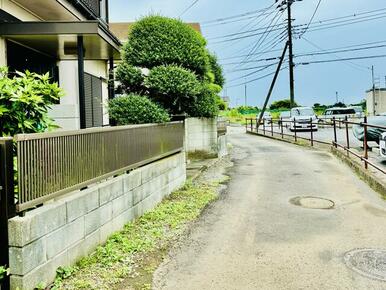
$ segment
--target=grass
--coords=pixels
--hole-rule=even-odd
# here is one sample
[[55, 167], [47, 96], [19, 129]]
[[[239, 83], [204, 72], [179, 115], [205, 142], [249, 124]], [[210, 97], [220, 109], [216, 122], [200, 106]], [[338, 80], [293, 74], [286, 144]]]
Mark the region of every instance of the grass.
[[57, 269], [58, 274], [53, 289], [121, 289], [120, 284], [131, 289], [151, 289], [152, 274], [162, 261], [163, 257], [172, 243], [187, 227], [189, 223], [197, 218], [208, 204], [217, 198], [216, 183], [195, 185], [188, 182], [183, 188], [173, 193], [162, 201], [156, 208], [134, 221], [126, 225], [123, 230], [112, 235], [104, 245], [97, 248], [95, 252], [79, 261], [76, 266]]

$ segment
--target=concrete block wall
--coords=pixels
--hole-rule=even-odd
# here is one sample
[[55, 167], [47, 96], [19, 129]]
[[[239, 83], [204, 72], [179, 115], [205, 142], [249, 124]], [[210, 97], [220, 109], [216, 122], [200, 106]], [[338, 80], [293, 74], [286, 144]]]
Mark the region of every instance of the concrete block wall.
[[214, 118], [187, 118], [185, 121], [185, 148], [186, 152], [204, 151], [209, 153], [216, 154], [218, 149], [217, 138], [217, 120]]
[[113, 178], [82, 191], [75, 192], [51, 203], [29, 212], [23, 217], [15, 217], [9, 221], [9, 246], [11, 278], [11, 289], [32, 290], [41, 282], [48, 284], [53, 282], [58, 267], [73, 265], [81, 258], [89, 254], [106, 241], [111, 234], [122, 229], [125, 224], [155, 207], [163, 198], [183, 185], [186, 179], [185, 153], [182, 152], [132, 171], [126, 174]]

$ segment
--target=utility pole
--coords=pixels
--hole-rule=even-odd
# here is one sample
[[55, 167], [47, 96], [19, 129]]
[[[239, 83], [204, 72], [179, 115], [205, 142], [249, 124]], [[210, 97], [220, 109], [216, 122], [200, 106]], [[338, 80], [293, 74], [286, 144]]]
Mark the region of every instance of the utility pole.
[[290, 100], [291, 108], [295, 107], [294, 106], [295, 101], [294, 74], [293, 52], [292, 28], [292, 21], [291, 6], [294, 1], [292, 0], [287, 0], [288, 23], [288, 39], [289, 59], [289, 71], [290, 91]]
[[338, 92], [336, 90], [336, 103], [340, 102], [339, 101]]
[[246, 94], [244, 94], [245, 100], [245, 106], [247, 106], [247, 84], [245, 83], [244, 93]]
[[375, 82], [374, 69], [374, 65], [372, 65], [372, 89], [373, 103], [372, 101], [373, 105], [373, 114], [376, 115], [376, 107], [375, 102], [376, 104], [375, 93]]
[[[288, 20], [287, 18], [288, 25], [287, 23], [288, 37], [288, 42], [289, 64], [289, 71], [290, 93], [290, 99], [291, 107], [292, 109], [295, 105], [295, 90], [294, 71], [294, 67], [295, 67], [293, 59], [293, 46], [292, 25], [292, 16], [291, 7], [294, 2], [299, 1], [303, 1], [301, 0], [282, 0], [278, 7], [283, 11], [285, 6], [287, 9], [287, 14]], [[275, 0], [276, 4], [280, 0]]]

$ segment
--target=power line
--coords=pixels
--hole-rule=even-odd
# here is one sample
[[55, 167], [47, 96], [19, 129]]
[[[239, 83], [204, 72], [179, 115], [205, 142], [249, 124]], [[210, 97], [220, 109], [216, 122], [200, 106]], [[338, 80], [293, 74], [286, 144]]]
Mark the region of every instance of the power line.
[[382, 55], [380, 55], [364, 56], [356, 57], [344, 58], [325, 60], [319, 60], [307, 62], [302, 62], [295, 65], [305, 65], [322, 63], [326, 63], [337, 62], [355, 60], [371, 59], [378, 58], [385, 58], [386, 56], [386, 54]]
[[274, 4], [267, 7], [261, 9], [248, 12], [240, 14], [238, 14], [222, 18], [206, 21], [201, 22], [202, 26], [203, 25], [222, 22], [229, 20], [231, 20], [243, 17], [248, 16], [259, 13], [268, 11], [270, 9], [274, 6]]
[[306, 33], [315, 17], [318, 10], [320, 6], [321, 2], [321, 0], [319, 0], [315, 10], [307, 26], [304, 31], [300, 34], [299, 38], [300, 38]]
[[[310, 44], [318, 49], [322, 50], [320, 51], [325, 51], [325, 50], [311, 41], [304, 37], [302, 39], [309, 43]], [[369, 69], [368, 67], [360, 65], [357, 64], [348, 60], [348, 64], [349, 63], [354, 66], [358, 69], [358, 66], [360, 70], [362, 68]]]
[[[263, 79], [275, 74], [275, 72], [272, 72], [268, 74], [262, 76], [245, 82], [230, 86], [227, 86], [227, 88], [231, 88], [241, 86], [243, 86], [250, 83], [255, 82], [259, 80]], [[285, 67], [281, 69], [279, 70], [281, 71], [286, 69], [289, 67]]]
[[181, 17], [192, 8], [199, 2], [199, 0], [195, 0], [192, 4], [183, 11], [179, 16], [179, 18]]

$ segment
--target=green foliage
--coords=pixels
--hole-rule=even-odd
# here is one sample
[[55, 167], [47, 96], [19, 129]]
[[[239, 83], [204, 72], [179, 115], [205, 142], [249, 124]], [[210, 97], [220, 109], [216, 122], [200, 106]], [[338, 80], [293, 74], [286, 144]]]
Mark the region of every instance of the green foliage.
[[347, 107], [346, 104], [345, 104], [342, 102], [338, 102], [336, 103], [331, 107], [336, 107], [343, 108]]
[[[291, 103], [289, 99], [284, 99], [286, 100], [281, 100], [273, 102], [270, 107], [271, 110], [276, 110], [278, 109], [287, 110], [291, 109]], [[299, 106], [295, 101], [294, 106], [294, 107], [298, 107]]]
[[150, 100], [146, 97], [141, 96], [133, 94], [128, 95], [115, 98], [109, 101], [108, 105], [108, 109], [110, 118], [116, 121], [118, 125], [138, 124], [151, 123], [160, 123], [167, 122], [170, 120], [168, 115], [166, 111], [162, 108]]
[[121, 82], [121, 86], [120, 90], [126, 93], [141, 93], [146, 89], [143, 87], [144, 77], [140, 69], [130, 65], [126, 63], [121, 63], [118, 67], [116, 71], [116, 79]]
[[209, 61], [207, 52], [205, 47], [206, 41], [200, 34], [180, 20], [157, 16], [149, 16], [143, 18], [134, 24], [129, 34], [129, 38], [123, 49], [123, 59], [129, 64], [150, 69], [157, 66], [174, 64], [179, 65], [192, 71], [202, 78], [209, 70]]
[[[215, 200], [217, 197], [214, 184], [201, 184], [198, 186], [188, 184], [181, 189], [173, 193], [162, 201], [155, 209], [145, 214], [134, 221], [127, 224], [122, 231], [114, 234], [109, 238], [105, 245], [98, 247], [95, 252], [89, 256], [84, 258], [77, 264], [76, 273], [71, 273], [67, 280], [63, 279], [61, 289], [115, 289], [117, 284], [129, 275], [134, 276], [138, 275], [136, 269], [143, 267], [142, 263], [146, 263], [144, 257], [158, 251], [163, 251], [168, 248], [183, 231], [188, 223], [196, 219], [207, 204]], [[154, 271], [154, 268], [151, 269], [147, 268], [148, 273]]]
[[195, 102], [188, 105], [186, 111], [190, 117], [202, 117], [211, 118], [217, 116], [218, 112], [219, 112], [219, 108], [217, 103], [218, 97], [214, 91], [207, 85], [203, 85], [200, 93], [197, 98]]
[[9, 276], [9, 270], [8, 268], [4, 266], [0, 266], [0, 281], [4, 279], [8, 274]]
[[221, 66], [219, 65], [218, 61], [217, 56], [208, 52], [210, 67], [211, 71], [213, 75], [213, 83], [217, 85], [221, 88], [223, 87], [225, 82], [225, 78], [223, 74], [223, 70]]
[[63, 94], [57, 83], [52, 83], [48, 73], [44, 75], [40, 75], [26, 71], [25, 73], [17, 72], [17, 75], [12, 78], [8, 77], [8, 72], [6, 68], [0, 68], [0, 136], [13, 136], [20, 133], [31, 133], [42, 132], [56, 128], [53, 122], [48, 116], [48, 111], [51, 105], [58, 101]]
[[150, 93], [150, 97], [165, 108], [172, 114], [177, 114], [190, 111], [189, 109], [195, 101], [201, 90], [201, 86], [194, 73], [188, 70], [178, 66], [159, 66], [152, 69], [148, 77], [145, 81], [145, 84], [148, 88]]
[[228, 109], [228, 105], [221, 97], [217, 96], [216, 97], [216, 101], [218, 108], [220, 111], [224, 111]]
[[237, 107], [238, 112], [244, 115], [249, 114], [257, 114], [259, 112], [259, 108], [258, 107], [250, 106], [241, 106]]

